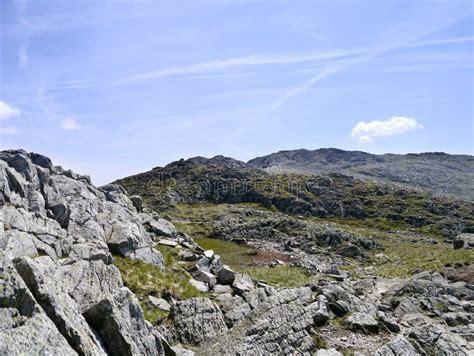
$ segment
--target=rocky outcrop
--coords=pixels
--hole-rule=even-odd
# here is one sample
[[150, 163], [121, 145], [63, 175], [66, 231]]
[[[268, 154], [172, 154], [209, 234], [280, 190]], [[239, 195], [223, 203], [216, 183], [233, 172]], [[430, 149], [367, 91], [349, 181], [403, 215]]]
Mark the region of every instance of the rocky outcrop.
[[191, 298], [191, 299], [179, 302], [174, 305], [171, 310], [171, 315], [174, 325], [174, 336], [177, 341], [187, 344], [198, 344], [205, 340], [209, 340], [227, 333], [227, 327], [224, 321], [224, 317], [218, 306], [209, 299], [201, 298]]
[[160, 339], [144, 319], [140, 306], [130, 291], [123, 286], [119, 271], [112, 263], [114, 253], [163, 267], [163, 259], [160, 253], [153, 248], [151, 237], [145, 229], [135, 203], [128, 198], [124, 189], [115, 185], [109, 185], [98, 189], [92, 185], [89, 177], [80, 175], [53, 165], [47, 157], [19, 150], [0, 152], [0, 200], [2, 204], [0, 245], [1, 287], [0, 317], [2, 321], [0, 329], [0, 354], [19, 354], [98, 355], [111, 353], [120, 355], [143, 354], [154, 355], [163, 354]]

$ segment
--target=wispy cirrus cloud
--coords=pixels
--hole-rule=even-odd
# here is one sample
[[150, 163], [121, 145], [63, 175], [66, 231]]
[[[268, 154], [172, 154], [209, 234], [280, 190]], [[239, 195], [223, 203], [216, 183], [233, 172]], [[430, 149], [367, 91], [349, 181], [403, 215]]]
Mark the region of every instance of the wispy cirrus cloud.
[[[318, 53], [299, 53], [266, 56], [264, 55], [253, 55], [224, 59], [220, 59], [191, 65], [170, 67], [154, 71], [143, 72], [128, 76], [125, 76], [111, 83], [113, 85], [122, 85], [142, 82], [165, 77], [193, 74], [215, 71], [232, 68], [250, 66], [289, 64], [295, 64], [307, 62], [320, 62], [323, 64], [337, 64], [341, 70], [340, 63], [347, 63], [352, 64], [354, 59], [358, 60], [378, 55], [387, 51], [398, 49], [449, 44], [468, 42], [474, 41], [474, 36], [466, 36], [448, 39], [424, 41], [394, 45], [374, 47], [364, 47], [352, 49], [341, 49]], [[326, 69], [324, 76], [337, 72], [333, 69]], [[318, 81], [314, 78], [314, 82]]]

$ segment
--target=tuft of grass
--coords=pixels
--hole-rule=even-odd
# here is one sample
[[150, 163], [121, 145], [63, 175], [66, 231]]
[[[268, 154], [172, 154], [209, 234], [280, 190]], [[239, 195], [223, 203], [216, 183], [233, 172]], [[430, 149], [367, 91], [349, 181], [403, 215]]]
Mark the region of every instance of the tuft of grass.
[[174, 247], [161, 245], [156, 243], [155, 247], [162, 255], [164, 259], [165, 265], [166, 267], [171, 268], [175, 267], [177, 263], [178, 256], [178, 252]]
[[154, 324], [161, 321], [166, 319], [169, 315], [169, 312], [156, 308], [151, 307], [144, 301], [140, 301], [140, 304], [144, 313], [144, 318], [148, 321]]
[[315, 344], [315, 348], [319, 350], [320, 349], [326, 349], [328, 348], [328, 344], [326, 340], [319, 335], [315, 334], [311, 336], [312, 337]]
[[159, 267], [149, 264], [139, 260], [133, 260], [114, 255], [114, 263], [120, 270], [124, 284], [138, 296], [140, 300], [144, 300], [150, 295], [158, 297], [171, 296], [180, 300], [199, 296], [202, 294], [188, 282], [190, 278], [189, 274], [183, 271], [161, 271]]
[[435, 303], [434, 307], [439, 311], [443, 313], [449, 312], [449, 308], [442, 302], [440, 301], [436, 303]]

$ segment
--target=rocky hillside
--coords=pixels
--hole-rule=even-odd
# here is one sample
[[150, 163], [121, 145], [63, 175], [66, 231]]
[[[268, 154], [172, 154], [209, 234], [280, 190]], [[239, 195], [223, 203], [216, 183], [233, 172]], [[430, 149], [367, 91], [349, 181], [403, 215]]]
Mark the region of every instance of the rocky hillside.
[[[172, 195], [164, 200], [183, 199], [190, 190], [174, 190], [150, 183], [156, 199], [149, 193], [144, 202], [138, 195], [129, 195], [120, 185], [93, 186], [89, 178], [54, 165], [42, 155], [16, 150], [0, 152], [0, 196], [2, 207], [0, 231], [0, 355], [57, 355], [342, 355], [355, 354], [384, 356], [401, 355], [469, 355], [473, 353], [474, 288], [472, 284], [472, 235], [466, 232], [449, 244], [438, 238], [409, 234], [413, 248], [396, 257], [389, 252], [391, 238], [405, 238], [397, 232], [384, 233], [382, 237], [365, 235], [366, 228], [358, 227], [352, 231], [338, 222], [321, 221], [319, 217], [292, 216], [260, 205], [178, 204], [167, 210], [167, 221], [152, 210], [165, 195]], [[378, 276], [375, 260], [403, 267], [402, 258], [417, 250], [416, 259], [429, 263], [439, 258], [443, 265], [416, 263], [419, 271], [397, 278]], [[235, 174], [247, 175], [246, 168], [234, 162], [225, 169], [237, 169], [228, 176], [223, 171], [221, 177], [235, 179]], [[191, 162], [193, 169], [204, 169], [201, 162]], [[432, 266], [443, 267], [433, 272]]]
[[282, 174], [270, 174], [260, 169], [252, 168], [230, 158], [217, 157], [212, 159], [196, 158], [174, 162], [162, 168], [158, 167], [148, 172], [118, 180], [116, 183], [124, 186], [130, 193], [141, 195], [148, 204], [157, 210], [165, 210], [179, 203], [196, 203], [200, 202], [221, 203], [257, 203], [269, 208], [274, 208], [290, 215], [351, 220], [390, 228], [415, 228], [424, 231], [451, 237], [462, 231], [468, 232], [474, 229], [474, 203], [435, 196], [425, 192], [371, 182], [340, 174], [315, 175], [290, 173]]
[[451, 155], [437, 152], [429, 153], [399, 155], [395, 154], [376, 155], [358, 151], [347, 151], [331, 148], [327, 149], [309, 150], [302, 149], [298, 150], [282, 151], [248, 161], [248, 167], [267, 169], [274, 172], [290, 172], [311, 174], [332, 173], [339, 173], [370, 181], [395, 184], [403, 187], [420, 189], [440, 195], [451, 195], [461, 199], [474, 200], [474, 157], [467, 155]]

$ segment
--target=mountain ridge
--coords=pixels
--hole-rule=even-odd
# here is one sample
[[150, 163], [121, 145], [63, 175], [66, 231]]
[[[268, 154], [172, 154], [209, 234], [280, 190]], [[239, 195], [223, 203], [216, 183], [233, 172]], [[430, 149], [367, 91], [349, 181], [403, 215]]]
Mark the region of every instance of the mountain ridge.
[[248, 166], [264, 169], [283, 172], [308, 173], [314, 174], [325, 173], [339, 173], [366, 180], [374, 180], [384, 183], [388, 183], [411, 188], [422, 189], [435, 194], [456, 196], [458, 198], [474, 200], [474, 188], [472, 182], [474, 178], [474, 156], [466, 155], [453, 155], [442, 152], [431, 152], [400, 154], [385, 153], [380, 155], [359, 151], [348, 151], [332, 148], [321, 148], [323, 149], [311, 150], [302, 149], [296, 150], [286, 150], [255, 158], [247, 162]]

